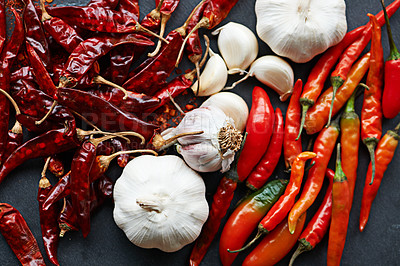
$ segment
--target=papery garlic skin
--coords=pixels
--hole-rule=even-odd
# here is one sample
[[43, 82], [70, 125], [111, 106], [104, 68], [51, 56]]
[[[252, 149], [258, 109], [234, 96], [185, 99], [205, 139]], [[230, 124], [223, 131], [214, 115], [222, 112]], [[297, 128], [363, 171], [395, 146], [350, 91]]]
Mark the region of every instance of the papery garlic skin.
[[214, 52], [210, 49], [209, 50], [210, 56], [203, 71], [200, 76], [200, 87], [198, 92], [197, 92], [199, 84], [198, 80], [193, 84], [192, 89], [195, 94], [199, 96], [208, 96], [216, 93], [222, 90], [225, 86], [227, 82], [228, 76], [228, 71], [224, 61], [222, 57]]
[[347, 30], [346, 13], [345, 15], [346, 7], [344, 0], [256, 0], [255, 8], [257, 19], [256, 30], [259, 37], [278, 55], [288, 58], [297, 63], [304, 63], [309, 61], [315, 56], [321, 53], [342, 40]]
[[250, 65], [256, 58], [258, 54], [258, 44], [257, 39], [255, 35], [250, 29], [243, 25], [238, 23], [230, 22], [211, 33], [214, 35], [218, 34], [218, 45], [219, 51], [225, 62], [228, 68], [228, 74], [233, 74], [240, 73], [247, 69]]
[[193, 241], [199, 236], [202, 226], [207, 219], [209, 210], [205, 195], [205, 185], [203, 179], [194, 171], [187, 166], [183, 160], [176, 156], [170, 155], [156, 157], [149, 155], [143, 155], [130, 161], [124, 170], [120, 178], [116, 181], [113, 194], [115, 205], [113, 214], [115, 222], [125, 233], [131, 242], [142, 248], [157, 248], [166, 252], [175, 252]]
[[234, 93], [230, 92], [220, 92], [211, 96], [205, 101], [204, 101], [200, 107], [204, 107], [213, 106], [220, 108], [227, 116], [232, 118], [235, 124], [235, 126], [239, 131], [243, 132], [245, 128], [247, 121], [249, 113], [249, 109], [246, 103], [242, 97]]

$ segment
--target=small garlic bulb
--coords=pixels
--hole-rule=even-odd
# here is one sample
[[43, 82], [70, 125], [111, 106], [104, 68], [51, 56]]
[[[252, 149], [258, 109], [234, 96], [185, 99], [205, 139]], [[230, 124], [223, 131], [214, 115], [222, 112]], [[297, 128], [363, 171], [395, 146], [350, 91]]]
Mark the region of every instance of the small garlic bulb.
[[192, 89], [195, 94], [199, 96], [208, 96], [216, 93], [220, 91], [225, 87], [228, 77], [228, 72], [224, 61], [221, 56], [215, 53], [210, 49], [209, 50], [210, 58], [209, 58], [203, 71], [200, 76], [200, 88], [198, 92], [197, 92], [199, 84], [198, 80], [193, 84]]
[[218, 39], [218, 47], [221, 54], [229, 70], [227, 74], [233, 74], [240, 73], [247, 69], [250, 65], [256, 58], [258, 53], [258, 44], [257, 39], [255, 35], [250, 29], [243, 25], [238, 23], [230, 22], [211, 33], [215, 35], [219, 34]]
[[230, 92], [220, 92], [211, 96], [205, 101], [203, 103], [200, 107], [205, 107], [212, 106], [220, 108], [226, 115], [234, 120], [235, 126], [239, 131], [243, 132], [245, 128], [247, 121], [249, 113], [248, 107], [246, 103], [242, 97], [234, 93]]
[[259, 37], [278, 55], [288, 58], [297, 63], [304, 63], [309, 61], [315, 56], [321, 53], [341, 41], [347, 31], [346, 12], [345, 0], [257, 0], [255, 6], [257, 21], [256, 30]]
[[253, 62], [248, 73], [240, 80], [232, 84], [232, 86], [225, 89], [232, 89], [238, 84], [245, 80], [249, 77], [255, 76], [259, 81], [271, 88], [275, 91], [280, 95], [280, 100], [285, 101], [291, 94], [293, 90], [294, 77], [294, 73], [292, 68], [286, 61], [281, 58], [277, 56], [272, 55], [268, 55], [259, 58]]

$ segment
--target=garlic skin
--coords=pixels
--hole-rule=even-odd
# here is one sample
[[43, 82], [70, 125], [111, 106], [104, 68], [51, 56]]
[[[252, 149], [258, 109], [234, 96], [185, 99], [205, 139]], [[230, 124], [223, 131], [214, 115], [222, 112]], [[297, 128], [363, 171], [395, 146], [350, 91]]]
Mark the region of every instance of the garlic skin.
[[217, 107], [223, 111], [227, 116], [232, 118], [237, 129], [242, 132], [244, 131], [247, 121], [249, 113], [249, 109], [246, 103], [242, 97], [234, 93], [230, 92], [220, 92], [211, 96], [205, 101], [204, 101], [200, 107], [204, 107], [213, 106]]
[[210, 49], [209, 50], [210, 58], [209, 58], [203, 71], [200, 76], [200, 88], [197, 93], [199, 81], [196, 81], [191, 87], [194, 93], [199, 96], [208, 96], [216, 93], [222, 90], [227, 83], [228, 75], [228, 71], [224, 61], [221, 56], [215, 53]]
[[199, 236], [202, 227], [208, 216], [209, 210], [205, 195], [205, 184], [200, 175], [188, 167], [183, 160], [176, 156], [170, 155], [157, 157], [149, 155], [143, 155], [130, 161], [124, 169], [120, 178], [116, 181], [113, 194], [115, 205], [113, 216], [118, 227], [122, 229], [133, 244], [143, 248], [157, 248], [165, 252], [175, 252], [193, 241]]
[[346, 7], [344, 0], [274, 0], [257, 0], [255, 6], [257, 20], [256, 29], [258, 36], [278, 55], [288, 58], [297, 63], [304, 63], [309, 61], [315, 56], [321, 53], [342, 40], [347, 30], [346, 13], [345, 15]]
[[243, 25], [238, 23], [230, 22], [211, 33], [214, 35], [218, 34], [218, 47], [221, 54], [228, 68], [228, 74], [234, 74], [241, 73], [249, 67], [251, 63], [255, 60], [258, 54], [258, 44], [257, 39], [255, 35], [250, 29]]

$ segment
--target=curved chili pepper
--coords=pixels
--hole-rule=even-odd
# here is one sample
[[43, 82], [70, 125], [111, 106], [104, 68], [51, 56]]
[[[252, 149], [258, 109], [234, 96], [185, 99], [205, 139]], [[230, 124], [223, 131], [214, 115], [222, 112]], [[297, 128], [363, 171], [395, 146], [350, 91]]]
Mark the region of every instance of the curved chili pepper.
[[395, 130], [389, 130], [382, 138], [378, 143], [375, 153], [376, 167], [375, 180], [372, 186], [369, 181], [372, 174], [372, 168], [371, 163], [369, 164], [362, 197], [360, 217], [360, 231], [364, 230], [369, 217], [373, 201], [376, 196], [385, 172], [389, 164], [392, 160], [400, 139], [399, 134], [400, 124], [395, 127]]
[[325, 196], [320, 206], [317, 211], [304, 230], [300, 235], [298, 239], [299, 244], [290, 261], [289, 266], [293, 265], [295, 259], [303, 252], [312, 250], [321, 241], [328, 230], [330, 223], [332, 211], [332, 192], [333, 180], [335, 173], [331, 170], [327, 168], [326, 176], [329, 180], [329, 185], [326, 192]]
[[273, 131], [270, 142], [267, 149], [265, 153], [259, 162], [252, 171], [246, 181], [246, 184], [250, 189], [255, 190], [260, 189], [271, 175], [276, 167], [278, 163], [281, 154], [284, 135], [284, 122], [281, 110], [278, 107], [275, 111], [275, 117], [274, 119], [275, 123]]
[[383, 115], [387, 118], [393, 118], [400, 112], [400, 108], [398, 105], [399, 100], [398, 85], [400, 81], [399, 77], [400, 67], [400, 54], [394, 42], [391, 29], [389, 20], [390, 14], [390, 4], [386, 9], [382, 0], [381, 3], [385, 14], [385, 18], [387, 25], [387, 32], [389, 40], [390, 49], [390, 53], [385, 63], [384, 74], [385, 85], [383, 91], [382, 103]]
[[305, 84], [302, 94], [300, 98], [300, 103], [302, 107], [302, 116], [299, 135], [298, 134], [298, 138], [300, 137], [305, 121], [306, 115], [310, 107], [312, 107], [317, 100], [321, 92], [324, 87], [325, 82], [332, 68], [337, 61], [344, 50], [347, 47], [356, 40], [357, 40], [364, 30], [366, 26], [365, 25], [357, 28], [347, 33], [342, 40], [336, 45], [330, 48], [325, 52], [323, 54], [318, 61], [311, 71]]
[[[369, 66], [370, 53], [367, 53], [357, 62], [352, 67], [344, 84], [340, 87], [336, 93], [336, 99], [334, 103], [332, 111], [332, 115], [336, 114], [346, 102], [360, 82], [367, 71]], [[307, 134], [313, 134], [319, 132], [327, 123], [329, 117], [330, 107], [332, 100], [333, 95], [332, 86], [319, 97], [315, 105], [308, 111], [304, 127], [305, 127]]]
[[327, 255], [327, 266], [336, 265], [340, 265], [340, 262], [346, 238], [349, 218], [350, 210], [350, 195], [349, 188], [346, 176], [342, 169], [341, 165], [340, 152], [340, 144], [338, 144], [337, 153], [335, 176], [334, 176], [332, 192], [332, 215], [330, 227], [329, 236]]
[[273, 130], [274, 120], [274, 110], [271, 104], [267, 93], [261, 87], [255, 86], [252, 93], [252, 105], [246, 125], [247, 139], [237, 165], [239, 179], [241, 182], [245, 180], [262, 157], [268, 147]]
[[251, 246], [255, 242], [261, 237], [275, 229], [277, 225], [281, 223], [286, 217], [290, 210], [293, 206], [295, 202], [296, 197], [299, 193], [304, 173], [305, 162], [309, 159], [315, 158], [317, 154], [313, 152], [306, 152], [299, 153], [292, 165], [291, 173], [289, 183], [286, 188], [284, 193], [274, 205], [268, 212], [266, 216], [262, 219], [258, 226], [258, 231], [256, 236], [244, 247], [238, 250], [232, 251], [227, 252], [239, 252], [244, 250]]
[[0, 203], [0, 232], [3, 236], [23, 266], [24, 265], [40, 265], [44, 266], [45, 264], [44, 260], [38, 246], [37, 242], [24, 219], [17, 209], [6, 203]]
[[384, 67], [383, 50], [381, 42], [381, 30], [374, 15], [368, 14], [372, 27], [371, 55], [370, 64], [370, 69], [367, 78], [366, 84], [369, 89], [364, 91], [364, 100], [361, 115], [361, 139], [366, 146], [369, 152], [372, 164], [372, 174], [371, 183], [373, 182], [375, 174], [375, 165], [374, 150], [382, 134], [382, 108], [381, 104], [383, 81], [384, 73], [383, 75]]
[[316, 163], [309, 171], [306, 182], [304, 186], [300, 197], [291, 210], [288, 217], [288, 222], [290, 231], [293, 232], [295, 229], [297, 221], [302, 214], [313, 204], [322, 187], [326, 170], [337, 140], [340, 131], [338, 118], [333, 121], [329, 127], [322, 130], [316, 139], [314, 144], [313, 151], [316, 155], [316, 158], [312, 161]]
[[270, 234], [263, 238], [263, 239], [251, 253], [247, 256], [242, 265], [245, 266], [256, 266], [258, 265], [263, 266], [274, 265], [277, 263], [287, 255], [296, 243], [297, 239], [301, 232], [305, 223], [306, 218], [306, 214], [303, 214], [299, 220], [299, 225], [294, 234], [290, 234], [288, 230], [288, 225], [286, 220], [282, 221]]
[[301, 94], [302, 88], [302, 83], [301, 79], [298, 79], [295, 84], [293, 92], [286, 112], [286, 116], [284, 138], [283, 145], [284, 157], [286, 169], [290, 169], [293, 162], [296, 158], [302, 151], [302, 146], [300, 134], [300, 104], [299, 99]]
[[231, 265], [235, 259], [237, 255], [236, 253], [229, 253], [227, 249], [233, 250], [241, 248], [247, 239], [256, 227], [259, 222], [268, 211], [283, 193], [288, 182], [287, 180], [274, 180], [269, 182], [263, 187], [246, 198], [234, 211], [226, 222], [221, 235], [219, 245], [219, 252], [221, 261], [223, 265]]
[[57, 204], [52, 205], [47, 211], [43, 210], [42, 206], [48, 194], [52, 187], [49, 181], [45, 176], [43, 172], [39, 184], [38, 197], [37, 197], [39, 205], [40, 223], [43, 241], [44, 245], [47, 255], [51, 262], [55, 265], [59, 265], [57, 257], [57, 251], [59, 239], [59, 235], [60, 231], [57, 220], [60, 210]]
[[348, 182], [349, 186], [350, 198], [350, 206], [352, 205], [354, 190], [357, 177], [358, 157], [360, 134], [360, 121], [359, 117], [355, 111], [354, 105], [357, 92], [357, 88], [350, 98], [347, 103], [343, 114], [342, 115], [340, 122], [341, 139], [340, 141], [342, 148], [342, 165], [343, 171], [346, 175]]
[[154, 125], [143, 121], [139, 119], [134, 115], [123, 111], [99, 97], [86, 92], [73, 89], [59, 88], [57, 96], [57, 101], [61, 104], [79, 113], [96, 125], [109, 131], [122, 131], [124, 130], [135, 131], [144, 136], [146, 140], [150, 139], [153, 136], [154, 130], [158, 127]]

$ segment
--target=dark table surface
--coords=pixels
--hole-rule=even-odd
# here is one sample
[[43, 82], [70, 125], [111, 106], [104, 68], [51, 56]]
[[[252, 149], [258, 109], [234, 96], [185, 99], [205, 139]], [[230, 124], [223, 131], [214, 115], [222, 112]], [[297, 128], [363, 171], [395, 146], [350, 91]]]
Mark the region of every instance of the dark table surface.
[[[358, 227], [359, 214], [364, 181], [369, 160], [367, 151], [364, 145], [360, 144], [359, 157], [358, 178], [355, 190], [355, 196], [351, 213], [346, 243], [342, 258], [342, 265], [400, 265], [400, 199], [398, 191], [400, 187], [399, 166], [400, 155], [398, 151], [388, 168], [372, 208], [368, 224], [364, 232], [359, 232]], [[113, 205], [111, 201], [93, 215], [90, 234], [85, 240], [79, 232], [69, 232], [60, 242], [58, 254], [61, 265], [186, 265], [193, 245], [188, 245], [178, 252], [172, 253], [165, 253], [155, 249], [143, 249], [131, 244], [124, 234], [115, 224], [112, 217]], [[26, 220], [38, 242], [43, 254], [45, 254], [42, 241], [39, 222], [38, 205], [36, 198], [38, 182], [43, 164], [42, 158], [27, 162], [10, 174], [0, 186], [0, 201], [9, 203], [19, 210]], [[346, 0], [348, 31], [368, 22], [367, 12], [375, 14], [382, 9], [378, 0]], [[255, 32], [256, 19], [254, 10], [255, 0], [240, 0], [221, 25], [232, 21], [244, 24]], [[296, 261], [295, 265], [326, 265], [327, 236], [313, 251], [301, 255]], [[192, 0], [182, 0], [168, 24], [167, 32], [181, 25], [198, 1]], [[0, 236], [0, 265], [19, 265], [18, 261], [2, 236]], [[203, 265], [219, 265], [218, 242], [222, 228], [218, 233], [203, 261]], [[252, 87], [260, 84], [254, 79], [241, 84], [232, 91], [244, 97], [250, 108]], [[203, 174], [207, 189], [206, 196], [209, 203], [221, 177], [219, 173]], [[295, 79], [301, 78], [304, 83], [312, 67], [316, 62], [317, 58], [305, 64], [290, 64], [294, 67]], [[395, 14], [391, 20], [395, 40], [400, 47], [400, 14]], [[270, 96], [273, 107], [280, 107], [284, 114], [288, 104], [280, 102], [275, 92], [264, 86]], [[141, 16], [147, 14], [154, 6], [154, 0], [140, 0]], [[391, 120], [383, 120], [383, 132], [394, 127], [400, 120], [398, 116]], [[283, 172], [284, 165], [282, 159], [273, 175], [288, 179], [289, 175]], [[122, 171], [114, 163], [109, 171], [109, 176], [116, 180]], [[242, 184], [235, 195], [230, 211], [232, 211], [234, 205], [246, 192]], [[272, 53], [265, 43], [259, 40], [259, 56]], [[389, 49], [385, 26], [383, 28], [383, 42], [385, 59], [388, 55]], [[87, 3], [82, 0], [64, 1], [54, 2], [59, 5], [77, 5]], [[211, 36], [210, 31], [201, 31], [211, 37], [212, 42], [211, 47], [217, 53], [216, 36]], [[279, 263], [279, 265], [287, 265], [294, 250]], [[239, 265], [248, 253], [244, 252], [238, 256], [235, 263]], [[309, 220], [318, 206], [312, 206], [306, 220]], [[185, 60], [179, 67], [184, 70], [191, 67]], [[360, 113], [362, 103], [361, 96], [357, 101], [357, 112]], [[238, 76], [229, 77], [229, 84], [238, 79]], [[178, 103], [185, 104], [186, 98], [177, 98]], [[316, 204], [322, 200], [323, 195], [318, 197]], [[394, 0], [387, 0], [386, 5], [390, 4]], [[332, 159], [329, 167], [334, 167]], [[307, 137], [303, 139], [305, 147]], [[52, 177], [51, 181], [55, 183], [56, 179]]]

